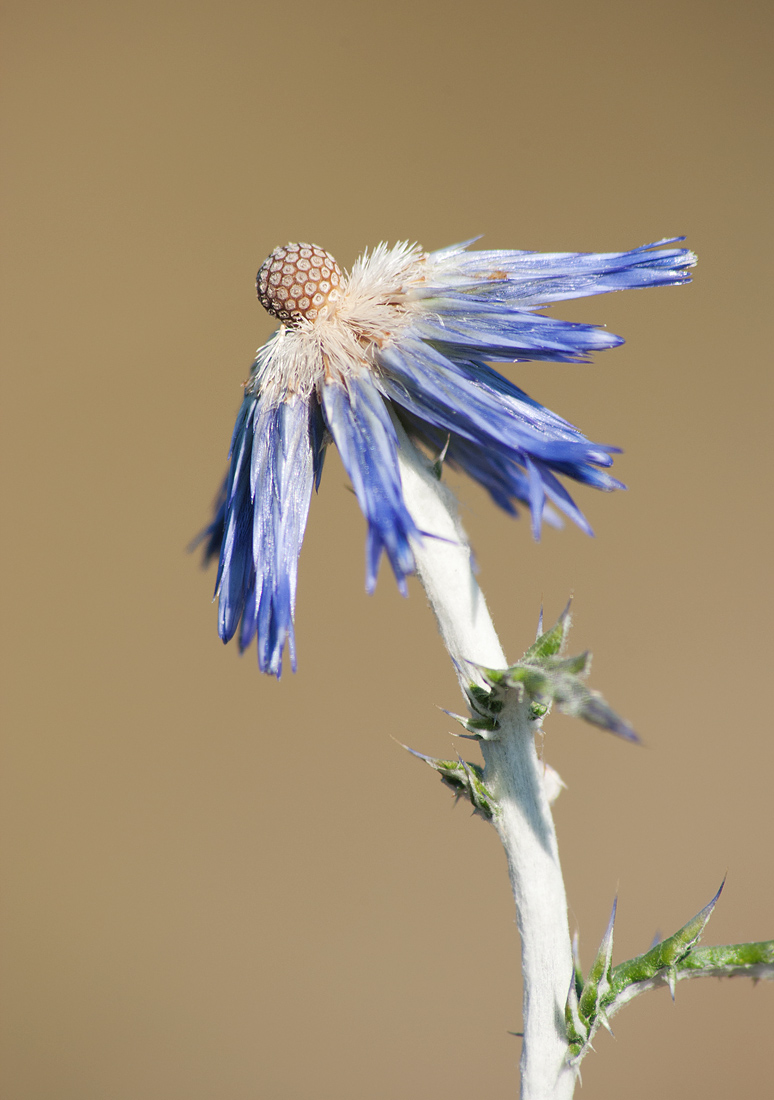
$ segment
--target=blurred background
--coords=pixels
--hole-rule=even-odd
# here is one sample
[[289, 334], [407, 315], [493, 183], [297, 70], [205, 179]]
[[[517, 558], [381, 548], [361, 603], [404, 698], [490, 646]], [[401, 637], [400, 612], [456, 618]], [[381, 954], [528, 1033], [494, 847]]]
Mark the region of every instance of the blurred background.
[[[3, 1096], [9, 1100], [205, 1100], [516, 1095], [520, 1039], [519, 946], [504, 860], [496, 838], [393, 740], [439, 756], [460, 748], [440, 707], [460, 708], [458, 689], [419, 586], [402, 600], [385, 565], [375, 597], [364, 594], [364, 523], [337, 456], [331, 451], [301, 557], [297, 625], [299, 672], [274, 683], [217, 638], [213, 583], [185, 547], [208, 519], [253, 353], [273, 329], [254, 296], [255, 270], [276, 244], [311, 239], [348, 267], [364, 247], [409, 238], [431, 249], [484, 233], [483, 247], [614, 251], [683, 232], [701, 258], [694, 285], [570, 302], [554, 315], [605, 324], [628, 342], [589, 366], [523, 364], [506, 370], [525, 390], [600, 441], [625, 448], [614, 469], [630, 490], [611, 496], [577, 491], [597, 537], [548, 529], [540, 546], [469, 483], [455, 479], [486, 593], [508, 655], [516, 660], [533, 638], [541, 600], [552, 620], [575, 593], [573, 651], [594, 650], [593, 683], [643, 736], [643, 749], [558, 716], [547, 722], [544, 753], [568, 784], [555, 809], [573, 926], [588, 968], [618, 892], [617, 962], [694, 916], [729, 874], [706, 944], [773, 936], [771, 668], [771, 30], [771, 5], [696, 0], [365, 4], [353, 2], [10, 0], [5, 5], [5, 255], [5, 655]], [[584, 1097], [764, 1096], [770, 1084], [774, 987], [690, 982], [634, 1002], [583, 1064]]]

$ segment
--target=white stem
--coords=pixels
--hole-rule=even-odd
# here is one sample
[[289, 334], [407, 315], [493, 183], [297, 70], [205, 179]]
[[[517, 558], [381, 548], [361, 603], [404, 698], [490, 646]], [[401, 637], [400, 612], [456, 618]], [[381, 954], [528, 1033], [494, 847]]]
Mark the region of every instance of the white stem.
[[[506, 852], [522, 945], [524, 1038], [521, 1062], [521, 1100], [566, 1100], [574, 1094], [575, 1072], [567, 1065], [567, 1044], [564, 1022], [564, 1009], [573, 969], [566, 900], [553, 822], [543, 783], [543, 769], [535, 750], [534, 729], [526, 703], [514, 698], [498, 716], [499, 729], [480, 742], [485, 764], [484, 780], [499, 806], [493, 821]], [[413, 546], [419, 576], [437, 618], [442, 636], [463, 686], [481, 678], [472, 666], [506, 668], [505, 658], [471, 566], [471, 551], [459, 521], [454, 497], [434, 476], [430, 466], [396, 423], [400, 443], [399, 458], [404, 500], [424, 538]]]

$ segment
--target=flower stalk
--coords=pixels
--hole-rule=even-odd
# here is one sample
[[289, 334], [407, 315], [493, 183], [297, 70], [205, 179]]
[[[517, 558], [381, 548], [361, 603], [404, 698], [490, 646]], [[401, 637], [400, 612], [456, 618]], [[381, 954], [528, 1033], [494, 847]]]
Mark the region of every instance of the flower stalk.
[[[562, 1100], [573, 1095], [576, 1074], [567, 1061], [568, 1044], [563, 1014], [573, 971], [566, 898], [552, 816], [535, 747], [535, 724], [527, 699], [511, 692], [497, 716], [496, 730], [481, 732], [479, 742], [485, 765], [482, 779], [497, 805], [492, 820], [505, 849], [522, 947], [524, 1036], [521, 1063], [521, 1100]], [[439, 623], [439, 629], [465, 692], [472, 683], [486, 684], [480, 669], [506, 669], [506, 660], [472, 568], [470, 547], [458, 519], [455, 497], [440, 482], [431, 464], [414, 447], [399, 424], [395, 423], [399, 441], [398, 455], [405, 505], [424, 537], [412, 544], [418, 574]]]

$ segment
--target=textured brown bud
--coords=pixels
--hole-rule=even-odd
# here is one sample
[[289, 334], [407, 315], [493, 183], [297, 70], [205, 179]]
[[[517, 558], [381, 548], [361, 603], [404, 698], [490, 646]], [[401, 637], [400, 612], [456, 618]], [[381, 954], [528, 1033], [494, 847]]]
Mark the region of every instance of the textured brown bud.
[[336, 261], [329, 253], [317, 246], [304, 243], [293, 243], [275, 249], [260, 267], [256, 280], [257, 297], [269, 314], [289, 324], [296, 323], [302, 319], [313, 321], [331, 314], [342, 293], [344, 278]]

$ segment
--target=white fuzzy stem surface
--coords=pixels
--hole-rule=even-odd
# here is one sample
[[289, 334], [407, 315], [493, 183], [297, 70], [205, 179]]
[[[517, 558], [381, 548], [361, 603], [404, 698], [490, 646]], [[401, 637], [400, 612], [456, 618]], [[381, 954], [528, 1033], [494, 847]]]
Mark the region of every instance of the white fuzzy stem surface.
[[[525, 703], [514, 698], [498, 716], [499, 729], [480, 742], [485, 764], [484, 782], [498, 802], [494, 823], [506, 852], [522, 947], [524, 1036], [521, 1063], [521, 1100], [565, 1100], [573, 1095], [576, 1074], [567, 1063], [564, 1009], [573, 969], [566, 900], [553, 822], [534, 741], [535, 724]], [[435, 477], [431, 467], [396, 423], [400, 444], [399, 457], [405, 502], [424, 538], [413, 546], [419, 576], [437, 618], [442, 637], [457, 670], [461, 685], [482, 681], [475, 667], [506, 668], [506, 660], [473, 571], [469, 544], [459, 522], [455, 497]]]

